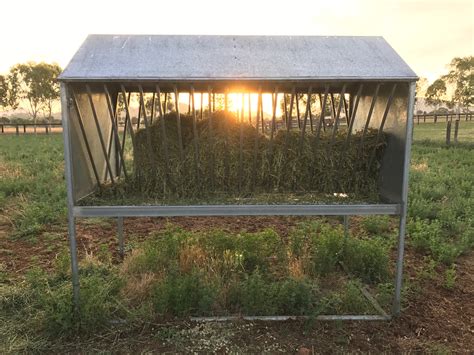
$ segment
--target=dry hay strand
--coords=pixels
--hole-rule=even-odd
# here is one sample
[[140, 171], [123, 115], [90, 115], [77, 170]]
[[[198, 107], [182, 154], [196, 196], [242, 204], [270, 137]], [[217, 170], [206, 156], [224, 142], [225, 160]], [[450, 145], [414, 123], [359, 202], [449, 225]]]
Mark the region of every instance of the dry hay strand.
[[209, 262], [207, 253], [200, 247], [196, 245], [190, 244], [192, 245], [187, 245], [182, 248], [179, 253], [179, 268], [180, 272], [184, 273], [188, 273], [195, 269], [202, 269], [206, 267]]
[[126, 278], [126, 282], [124, 286], [121, 291], [122, 294], [129, 304], [138, 305], [145, 301], [149, 296], [157, 279], [157, 274], [150, 272], [140, 274], [136, 275], [132, 275]]
[[[134, 181], [129, 185], [150, 197], [159, 198], [202, 198], [220, 196], [235, 196], [248, 197], [260, 193], [349, 193], [364, 195], [376, 193], [379, 169], [386, 143], [384, 134], [379, 141], [377, 130], [367, 130], [361, 145], [361, 132], [353, 132], [350, 145], [346, 143], [347, 133], [341, 130], [332, 139], [332, 132], [321, 132], [319, 137], [310, 132], [301, 137], [300, 131], [287, 131], [282, 129], [275, 132], [273, 140], [258, 132], [250, 123], [241, 123], [233, 113], [223, 111], [213, 112], [210, 119], [196, 120], [196, 137], [194, 131], [192, 115], [181, 115], [182, 151], [180, 146], [176, 113], [167, 114], [148, 128], [137, 131], [134, 155]], [[165, 124], [166, 137], [162, 132], [161, 123]]]

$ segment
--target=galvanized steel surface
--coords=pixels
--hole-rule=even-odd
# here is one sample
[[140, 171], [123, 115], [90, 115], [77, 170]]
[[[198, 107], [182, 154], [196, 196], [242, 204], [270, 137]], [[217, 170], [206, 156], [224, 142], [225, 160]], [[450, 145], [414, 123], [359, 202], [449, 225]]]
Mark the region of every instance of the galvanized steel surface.
[[136, 81], [159, 80], [308, 80], [416, 80], [417, 76], [382, 37], [332, 36], [214, 36], [174, 35], [89, 35], [60, 77], [61, 81], [106, 81], [125, 80]]

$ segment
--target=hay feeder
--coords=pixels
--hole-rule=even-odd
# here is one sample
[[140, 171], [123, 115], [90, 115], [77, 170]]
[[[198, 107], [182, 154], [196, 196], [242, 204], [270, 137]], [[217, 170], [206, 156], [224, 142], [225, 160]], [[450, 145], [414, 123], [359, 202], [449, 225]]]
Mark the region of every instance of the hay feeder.
[[[68, 229], [71, 253], [74, 300], [78, 305], [79, 285], [75, 222], [76, 218], [95, 217], [118, 218], [119, 246], [123, 252], [123, 218], [130, 217], [288, 215], [309, 216], [322, 215], [343, 216], [346, 227], [350, 215], [395, 215], [400, 218], [393, 307], [389, 315], [375, 304], [376, 315], [325, 315], [319, 319], [386, 320], [399, 314], [406, 217], [409, 167], [416, 75], [382, 37], [247, 36], [91, 35], [87, 38], [60, 77], [66, 177], [68, 202]], [[267, 164], [272, 172], [276, 151], [293, 152], [293, 159], [299, 159], [307, 140], [311, 138], [313, 153], [323, 157], [319, 170], [309, 170], [308, 181], [319, 181], [319, 173], [329, 169], [337, 147], [340, 161], [345, 151], [364, 148], [370, 135], [376, 145], [383, 140], [384, 148], [381, 157], [376, 153], [363, 155], [367, 166], [377, 161], [376, 201], [326, 201], [264, 203], [244, 198], [252, 193], [252, 183]], [[218, 150], [209, 148], [204, 162], [203, 132], [207, 132], [207, 144], [214, 144], [218, 122], [214, 112], [220, 103], [228, 113], [231, 98], [238, 112], [234, 114], [237, 131], [233, 145], [240, 147], [231, 154], [226, 145], [232, 142], [226, 138]], [[157, 191], [156, 203], [143, 200], [125, 204], [91, 205], [88, 198], [106, 188], [135, 185], [137, 191]], [[239, 203], [207, 203], [197, 195], [198, 203], [179, 202], [170, 204], [165, 197], [167, 191], [175, 191], [179, 200], [185, 184], [219, 190], [224, 193], [232, 191]], [[296, 170], [277, 180], [274, 172], [262, 177], [262, 190], [270, 196], [278, 181], [284, 192], [300, 188], [302, 179]], [[140, 157], [149, 170], [161, 176], [149, 190], [144, 188], [136, 162], [139, 143], [142, 150]], [[176, 180], [169, 171], [175, 165], [189, 172], [189, 179]], [[258, 139], [266, 139], [265, 161], [251, 151], [260, 149]], [[177, 130], [173, 142], [164, 118], [168, 114]], [[184, 128], [183, 106], [187, 110], [188, 130]], [[249, 142], [248, 134], [253, 145], [246, 152], [243, 148]], [[352, 178], [341, 171], [341, 181]], [[223, 153], [222, 164], [218, 163], [217, 153]], [[284, 150], [277, 142], [283, 136]], [[289, 319], [276, 316], [267, 320]], [[187, 104], [178, 98], [189, 97]], [[166, 102], [173, 98], [174, 108]], [[136, 109], [130, 99], [135, 96]]]

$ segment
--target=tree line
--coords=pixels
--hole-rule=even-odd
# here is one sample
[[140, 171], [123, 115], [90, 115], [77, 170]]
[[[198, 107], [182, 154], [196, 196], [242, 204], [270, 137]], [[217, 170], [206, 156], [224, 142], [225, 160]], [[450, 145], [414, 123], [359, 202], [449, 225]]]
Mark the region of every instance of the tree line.
[[[441, 76], [429, 86], [426, 78], [420, 78], [417, 84], [417, 97], [425, 97], [427, 103], [437, 107], [443, 103], [452, 108], [457, 105], [467, 111], [470, 107], [474, 105], [474, 56], [469, 56], [465, 57], [454, 57], [448, 66], [448, 73]], [[448, 96], [448, 88], [451, 84], [454, 90], [452, 95]]]
[[57, 78], [62, 71], [61, 67], [54, 63], [44, 63], [26, 62], [28, 63], [17, 64], [10, 68], [9, 72], [4, 75], [0, 75], [0, 108], [5, 110], [8, 109], [15, 110], [24, 105], [35, 125], [40, 114], [51, 123], [54, 103], [58, 102], [60, 93]]

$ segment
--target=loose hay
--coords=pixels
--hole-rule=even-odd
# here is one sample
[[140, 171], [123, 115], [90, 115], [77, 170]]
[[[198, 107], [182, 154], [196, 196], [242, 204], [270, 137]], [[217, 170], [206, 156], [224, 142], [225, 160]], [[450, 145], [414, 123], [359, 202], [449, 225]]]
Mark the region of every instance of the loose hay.
[[386, 145], [384, 136], [377, 140], [378, 130], [368, 130], [361, 145], [361, 132], [352, 133], [350, 145], [346, 144], [347, 132], [339, 131], [331, 141], [332, 129], [321, 133], [319, 139], [312, 133], [305, 133], [302, 142], [300, 130], [278, 130], [273, 139], [260, 133], [250, 123], [240, 123], [233, 113], [222, 111], [212, 113], [211, 119], [197, 120], [196, 125], [197, 138], [194, 134], [192, 115], [181, 115], [182, 155], [179, 146], [178, 126], [175, 112], [165, 115], [163, 119], [166, 133], [164, 146], [162, 121], [155, 122], [150, 127], [139, 130], [136, 134], [134, 153], [134, 172], [133, 179], [126, 189], [137, 191], [151, 198], [162, 199], [202, 199], [218, 197], [249, 197], [261, 194], [331, 194], [336, 193], [353, 194], [363, 196], [376, 194], [380, 162]]

